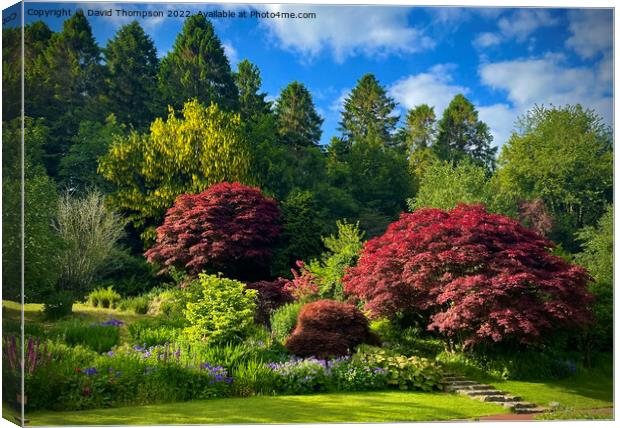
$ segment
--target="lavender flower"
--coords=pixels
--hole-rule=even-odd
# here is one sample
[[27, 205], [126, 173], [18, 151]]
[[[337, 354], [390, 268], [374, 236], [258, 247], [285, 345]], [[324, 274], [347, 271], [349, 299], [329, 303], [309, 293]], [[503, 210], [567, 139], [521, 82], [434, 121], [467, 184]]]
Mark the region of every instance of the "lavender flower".
[[95, 367], [91, 367], [84, 370], [84, 372], [85, 374], [90, 376], [92, 375], [96, 375], [98, 373]]

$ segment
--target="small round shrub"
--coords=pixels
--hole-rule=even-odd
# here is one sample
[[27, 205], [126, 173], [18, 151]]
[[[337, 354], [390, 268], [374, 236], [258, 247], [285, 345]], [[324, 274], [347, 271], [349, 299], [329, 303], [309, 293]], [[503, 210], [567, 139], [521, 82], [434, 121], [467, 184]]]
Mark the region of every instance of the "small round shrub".
[[367, 318], [354, 305], [332, 300], [321, 300], [304, 305], [301, 309], [295, 329], [284, 345], [294, 354], [303, 357], [313, 356], [321, 358], [335, 357], [349, 355], [357, 345], [363, 343], [378, 344], [378, 338], [370, 332]]
[[275, 310], [288, 303], [292, 303], [294, 299], [292, 295], [286, 289], [287, 280], [282, 278], [278, 278], [272, 281], [261, 281], [249, 283], [245, 286], [249, 289], [257, 290], [257, 309], [255, 317], [255, 322], [268, 326], [270, 321], [270, 316]]
[[73, 294], [67, 291], [58, 291], [47, 296], [43, 308], [43, 312], [46, 319], [55, 320], [71, 314], [74, 301], [75, 300]]
[[116, 308], [122, 297], [110, 286], [106, 288], [100, 288], [93, 291], [89, 294], [88, 299], [90, 305], [94, 307], [109, 308]]
[[202, 286], [202, 296], [197, 302], [189, 302], [184, 313], [190, 326], [185, 328], [184, 332], [190, 340], [205, 340], [212, 343], [238, 342], [247, 336], [251, 329], [256, 308], [255, 300], [257, 291], [246, 289], [245, 285], [238, 281], [213, 275], [199, 274], [199, 280]]
[[298, 316], [302, 306], [302, 303], [289, 303], [275, 310], [271, 316], [270, 320], [272, 336], [280, 342], [284, 342], [296, 326]]

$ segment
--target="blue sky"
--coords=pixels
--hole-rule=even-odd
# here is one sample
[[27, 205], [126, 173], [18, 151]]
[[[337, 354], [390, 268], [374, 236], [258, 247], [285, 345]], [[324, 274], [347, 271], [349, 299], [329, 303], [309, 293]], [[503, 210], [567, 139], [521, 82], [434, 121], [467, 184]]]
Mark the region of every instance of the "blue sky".
[[[611, 126], [613, 118], [613, 17], [611, 9], [491, 8], [426, 8], [391, 6], [316, 6], [295, 4], [286, 6], [270, 5], [255, 6], [261, 11], [315, 12], [316, 19], [212, 19], [234, 69], [238, 60], [246, 58], [260, 67], [264, 90], [273, 99], [290, 81], [299, 80], [311, 90], [319, 113], [324, 117], [323, 142], [338, 134], [337, 130], [342, 100], [363, 74], [373, 72], [398, 103], [401, 116], [409, 108], [421, 103], [434, 105], [438, 117], [456, 93], [464, 93], [478, 108], [481, 119], [488, 123], [494, 136], [494, 144], [500, 146], [508, 139], [516, 118], [536, 104], [557, 105], [580, 103], [595, 110]], [[221, 10], [250, 11], [253, 7], [241, 5], [201, 5], [135, 4], [118, 3], [26, 3], [26, 10], [74, 9], [176, 10], [204, 11]], [[157, 45], [159, 57], [170, 50], [183, 23], [183, 18], [137, 18]], [[103, 46], [119, 27], [133, 18], [113, 17], [89, 17], [97, 42]], [[61, 30], [63, 18], [49, 17], [43, 20], [55, 31]], [[39, 18], [26, 15], [27, 24]]]

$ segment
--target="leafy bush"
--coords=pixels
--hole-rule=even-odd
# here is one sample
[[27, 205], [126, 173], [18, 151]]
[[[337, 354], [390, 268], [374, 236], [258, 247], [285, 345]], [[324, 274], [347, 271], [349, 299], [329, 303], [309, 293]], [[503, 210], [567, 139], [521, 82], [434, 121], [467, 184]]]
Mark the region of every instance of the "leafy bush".
[[276, 201], [263, 195], [259, 189], [245, 186], [238, 183], [219, 183], [199, 194], [187, 194], [178, 197], [173, 207], [167, 212], [163, 225], [157, 229], [157, 243], [145, 253], [149, 262], [161, 263], [166, 271], [171, 266], [196, 274], [205, 271], [212, 273], [221, 272], [230, 277], [250, 280], [259, 279], [267, 274], [272, 252], [272, 247], [280, 232], [280, 212]]
[[430, 391], [440, 388], [443, 375], [441, 370], [437, 364], [427, 359], [415, 357], [406, 357], [402, 355], [393, 355], [382, 349], [369, 347], [362, 352], [357, 353], [355, 358], [362, 362], [367, 366], [374, 367], [379, 367], [387, 371], [387, 385], [404, 390], [415, 390]]
[[61, 338], [70, 346], [82, 345], [100, 353], [108, 351], [119, 343], [120, 335], [119, 329], [117, 323], [88, 324], [76, 319], [57, 323], [55, 327], [56, 335]]
[[143, 315], [147, 313], [149, 309], [150, 302], [149, 297], [145, 295], [133, 297], [132, 298], [124, 299], [119, 302], [117, 306], [118, 309], [124, 311], [130, 310], [137, 314]]
[[302, 305], [301, 303], [291, 303], [278, 308], [271, 316], [270, 322], [272, 334], [274, 338], [283, 343], [296, 326], [298, 315], [301, 309]]
[[184, 332], [191, 340], [207, 340], [211, 343], [220, 343], [240, 341], [247, 335], [253, 323], [254, 313], [256, 309], [255, 299], [257, 294], [256, 290], [248, 290], [242, 282], [213, 275], [200, 274], [199, 279], [202, 289], [202, 297], [196, 302], [189, 302], [185, 311], [185, 316], [191, 326], [185, 328]]
[[267, 366], [263, 361], [253, 359], [238, 365], [232, 372], [232, 376], [234, 380], [232, 384], [232, 395], [244, 397], [254, 395], [265, 395], [274, 394], [276, 387], [276, 380], [277, 376], [272, 369]]
[[74, 301], [74, 294], [68, 291], [55, 291], [45, 297], [45, 302], [43, 307], [43, 311], [45, 318], [53, 320], [59, 319], [71, 314]]
[[554, 244], [522, 226], [515, 220], [499, 215], [488, 213], [484, 207], [462, 205], [448, 212], [435, 209], [424, 209], [408, 214], [402, 214], [400, 220], [392, 223], [385, 234], [368, 242], [365, 246], [357, 266], [351, 269], [343, 279], [346, 291], [364, 302], [371, 315], [392, 317], [400, 311], [413, 311], [430, 314], [423, 327], [437, 331], [458, 347], [484, 343], [510, 342], [529, 343], [540, 342], [545, 334], [555, 329], [581, 327], [591, 320], [588, 307], [592, 299], [586, 287], [589, 277], [584, 268], [570, 264], [548, 252]]
[[121, 297], [111, 286], [107, 288], [100, 288], [95, 290], [90, 293], [88, 297], [88, 301], [93, 307], [112, 308], [116, 308], [117, 304], [121, 299]]
[[378, 344], [378, 338], [370, 332], [367, 319], [355, 306], [332, 300], [321, 300], [316, 302], [306, 304], [300, 309], [296, 327], [287, 340], [285, 346], [294, 354], [300, 356], [313, 356], [322, 358], [349, 355], [356, 346], [362, 343]]
[[271, 281], [261, 281], [249, 283], [245, 286], [249, 289], [257, 290], [257, 308], [255, 316], [255, 321], [269, 327], [270, 317], [273, 312], [280, 307], [286, 304], [294, 301], [293, 297], [286, 289], [287, 280], [281, 278]]
[[144, 346], [163, 345], [167, 343], [173, 343], [179, 339], [182, 333], [182, 329], [185, 323], [179, 321], [175, 319], [163, 318], [156, 318], [154, 319], [147, 319], [139, 320], [128, 325], [128, 330], [133, 343]]

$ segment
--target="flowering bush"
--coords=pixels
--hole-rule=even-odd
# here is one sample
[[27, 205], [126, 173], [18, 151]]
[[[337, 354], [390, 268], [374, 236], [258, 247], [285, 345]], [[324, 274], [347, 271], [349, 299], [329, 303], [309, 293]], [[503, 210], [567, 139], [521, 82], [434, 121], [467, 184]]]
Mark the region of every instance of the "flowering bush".
[[173, 207], [167, 211], [163, 225], [157, 228], [157, 240], [155, 245], [145, 253], [148, 260], [163, 265], [165, 271], [173, 266], [194, 275], [204, 271], [214, 273], [221, 272], [230, 277], [246, 279], [262, 278], [267, 273], [272, 253], [272, 248], [280, 232], [280, 212], [276, 201], [263, 195], [259, 189], [236, 183], [223, 182], [212, 186], [200, 194], [186, 194], [178, 197]]
[[429, 315], [426, 326], [430, 330], [436, 330], [460, 347], [483, 343], [509, 342], [526, 343], [540, 342], [545, 334], [556, 328], [578, 327], [588, 322], [590, 317], [588, 308], [592, 300], [586, 288], [589, 276], [584, 269], [551, 254], [552, 243], [508, 217], [488, 213], [484, 207], [461, 205], [452, 210], [423, 209], [401, 215], [401, 219], [391, 224], [385, 234], [366, 243], [357, 266], [350, 269], [343, 279], [345, 291], [363, 301], [373, 316], [394, 317], [399, 311], [410, 310]]
[[333, 386], [338, 391], [354, 391], [377, 390], [385, 389], [388, 385], [388, 371], [381, 367], [373, 367], [368, 365], [364, 362], [356, 359], [345, 359], [335, 362], [331, 367], [331, 373]]
[[296, 263], [299, 270], [291, 269], [293, 279], [287, 282], [285, 286], [285, 290], [294, 297], [296, 301], [303, 303], [310, 301], [317, 298], [319, 289], [318, 286], [318, 278], [311, 272], [307, 269], [303, 261], [299, 260]]
[[276, 373], [276, 390], [285, 394], [302, 394], [313, 393], [327, 390], [330, 383], [329, 374], [326, 360], [320, 360], [313, 358], [308, 359], [295, 359], [282, 363], [271, 363], [267, 365]]
[[299, 314], [296, 327], [285, 343], [286, 347], [294, 354], [300, 356], [314, 356], [323, 358], [348, 355], [352, 352], [355, 347], [361, 343], [378, 344], [378, 338], [370, 332], [367, 319], [355, 306], [332, 300], [320, 300], [303, 306]]

